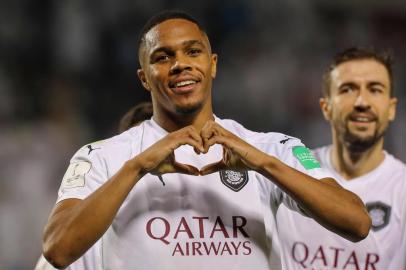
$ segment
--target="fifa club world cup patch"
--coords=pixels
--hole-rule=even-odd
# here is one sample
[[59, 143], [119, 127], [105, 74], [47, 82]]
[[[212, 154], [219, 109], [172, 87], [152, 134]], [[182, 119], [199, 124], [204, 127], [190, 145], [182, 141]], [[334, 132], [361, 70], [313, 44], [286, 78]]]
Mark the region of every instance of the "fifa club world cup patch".
[[391, 206], [389, 206], [381, 202], [370, 202], [372, 203], [367, 203], [366, 206], [368, 212], [371, 218], [372, 222], [372, 230], [374, 231], [378, 231], [380, 230], [389, 224], [391, 212]]
[[82, 161], [78, 162], [75, 162], [70, 164], [63, 178], [62, 183], [62, 188], [68, 188], [83, 187], [85, 183], [85, 174], [86, 174], [90, 171], [91, 167], [91, 163], [90, 163], [86, 161]]
[[294, 156], [295, 156], [305, 169], [310, 170], [310, 169], [319, 168], [321, 167], [319, 162], [318, 161], [307, 147], [301, 146], [294, 146], [292, 150]]
[[248, 182], [248, 172], [246, 171], [242, 172], [229, 170], [225, 170], [218, 172], [220, 173], [220, 177], [223, 184], [232, 190], [236, 192], [240, 191]]

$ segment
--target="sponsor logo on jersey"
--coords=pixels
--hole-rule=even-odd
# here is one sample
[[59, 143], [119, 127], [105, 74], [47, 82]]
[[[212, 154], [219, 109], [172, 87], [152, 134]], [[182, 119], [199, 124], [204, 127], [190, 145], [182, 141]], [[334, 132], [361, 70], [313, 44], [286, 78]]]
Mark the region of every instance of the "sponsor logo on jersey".
[[310, 170], [310, 169], [319, 168], [321, 167], [319, 162], [318, 161], [307, 147], [301, 146], [294, 146], [292, 150], [294, 156], [295, 156], [305, 169]]
[[391, 213], [391, 207], [382, 202], [372, 202], [366, 204], [366, 207], [371, 218], [372, 222], [372, 230], [374, 231], [378, 231], [385, 227], [385, 226], [389, 224], [390, 217]]
[[157, 216], [149, 219], [146, 224], [146, 234], [154, 241], [159, 241], [163, 246], [168, 248], [168, 252], [173, 256], [225, 256], [227, 255], [236, 256], [240, 255], [247, 256], [252, 253], [252, 244], [249, 236], [245, 228], [247, 224], [247, 219], [242, 216], [233, 216], [228, 220], [224, 220], [219, 216], [212, 218], [205, 216], [182, 217], [177, 220], [170, 220], [161, 216]]
[[300, 269], [315, 269], [319, 270], [338, 269], [355, 269], [359, 270], [363, 269], [368, 270], [380, 269], [378, 263], [380, 260], [380, 255], [373, 252], [363, 251], [360, 249], [319, 245], [314, 246], [314, 247], [303, 242], [294, 242], [294, 243], [291, 249], [291, 256], [293, 261], [301, 266]]
[[241, 172], [237, 171], [228, 170], [224, 170], [219, 172], [222, 183], [226, 186], [232, 190], [236, 192], [240, 191], [248, 182], [248, 172], [246, 171]]
[[62, 189], [64, 188], [68, 188], [83, 187], [85, 183], [85, 174], [86, 174], [90, 171], [91, 167], [91, 163], [86, 161], [82, 161], [78, 162], [75, 162], [70, 164], [63, 178], [62, 183]]

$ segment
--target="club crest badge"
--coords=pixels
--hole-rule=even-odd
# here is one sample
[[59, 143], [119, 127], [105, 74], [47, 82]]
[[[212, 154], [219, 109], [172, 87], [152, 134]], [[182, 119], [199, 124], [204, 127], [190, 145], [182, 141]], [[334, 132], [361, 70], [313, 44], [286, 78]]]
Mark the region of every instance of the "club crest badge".
[[372, 230], [374, 231], [378, 231], [385, 227], [385, 226], [389, 224], [390, 217], [391, 213], [391, 207], [381, 202], [373, 202], [371, 203], [367, 203], [366, 206], [367, 209], [372, 221]]
[[220, 177], [223, 184], [232, 190], [236, 192], [240, 191], [248, 182], [248, 172], [246, 171], [242, 172], [229, 170], [223, 170], [225, 171], [220, 171]]

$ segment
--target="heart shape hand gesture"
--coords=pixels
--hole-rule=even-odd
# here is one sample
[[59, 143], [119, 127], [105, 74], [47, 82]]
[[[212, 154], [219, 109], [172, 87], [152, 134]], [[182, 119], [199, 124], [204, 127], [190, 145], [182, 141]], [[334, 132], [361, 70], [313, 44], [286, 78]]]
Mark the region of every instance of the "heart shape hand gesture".
[[[260, 168], [267, 155], [241, 139], [221, 126], [217, 123], [213, 121], [208, 121], [199, 133], [193, 126], [188, 126], [169, 134], [141, 153], [136, 157], [141, 165], [143, 174], [148, 173], [160, 176], [167, 173], [180, 173], [192, 175], [207, 175], [218, 171], [225, 170], [243, 171], [250, 170], [256, 170]], [[197, 154], [203, 153], [207, 153], [210, 147], [215, 144], [221, 144], [223, 147], [223, 158], [217, 162], [205, 166], [199, 170], [191, 165], [179, 163], [175, 159], [174, 150], [183, 145], [188, 145], [192, 146]]]

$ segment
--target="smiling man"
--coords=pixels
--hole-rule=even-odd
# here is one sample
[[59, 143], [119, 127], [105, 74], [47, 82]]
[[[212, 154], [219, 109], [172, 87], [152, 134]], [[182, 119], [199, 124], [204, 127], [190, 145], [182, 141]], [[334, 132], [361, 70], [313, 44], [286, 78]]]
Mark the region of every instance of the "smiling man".
[[101, 238], [100, 260], [105, 269], [280, 269], [280, 260], [272, 236], [275, 229], [274, 217], [277, 206], [283, 203], [292, 209], [313, 217], [326, 227], [353, 241], [357, 241], [368, 235], [370, 220], [362, 203], [356, 195], [341, 188], [319, 164], [299, 140], [277, 133], [258, 133], [247, 130], [235, 121], [219, 119], [213, 115], [211, 96], [212, 82], [216, 74], [217, 55], [212, 53], [208, 37], [198, 22], [187, 14], [179, 12], [164, 12], [152, 18], [142, 30], [139, 46], [139, 77], [144, 88], [152, 94], [153, 118], [117, 136], [92, 145], [92, 153], [86, 145], [74, 155], [62, 182], [57, 203], [45, 228], [43, 249], [45, 257], [56, 267], [63, 268], [70, 264]]
[[314, 153], [325, 168], [329, 169], [343, 187], [359, 195], [366, 205], [372, 220], [372, 229], [367, 238], [355, 244], [337, 236], [326, 230], [308, 218], [296, 214], [282, 206], [279, 210], [277, 217], [283, 255], [284, 269], [292, 270], [297, 269], [376, 269], [395, 270], [406, 269], [406, 201], [404, 197], [406, 193], [406, 166], [384, 150], [384, 136], [389, 124], [395, 117], [397, 100], [394, 96], [393, 89], [391, 59], [388, 53], [362, 48], [352, 48], [337, 54], [325, 76], [325, 92], [320, 104], [325, 119], [330, 122], [332, 134], [332, 145], [315, 149]]

